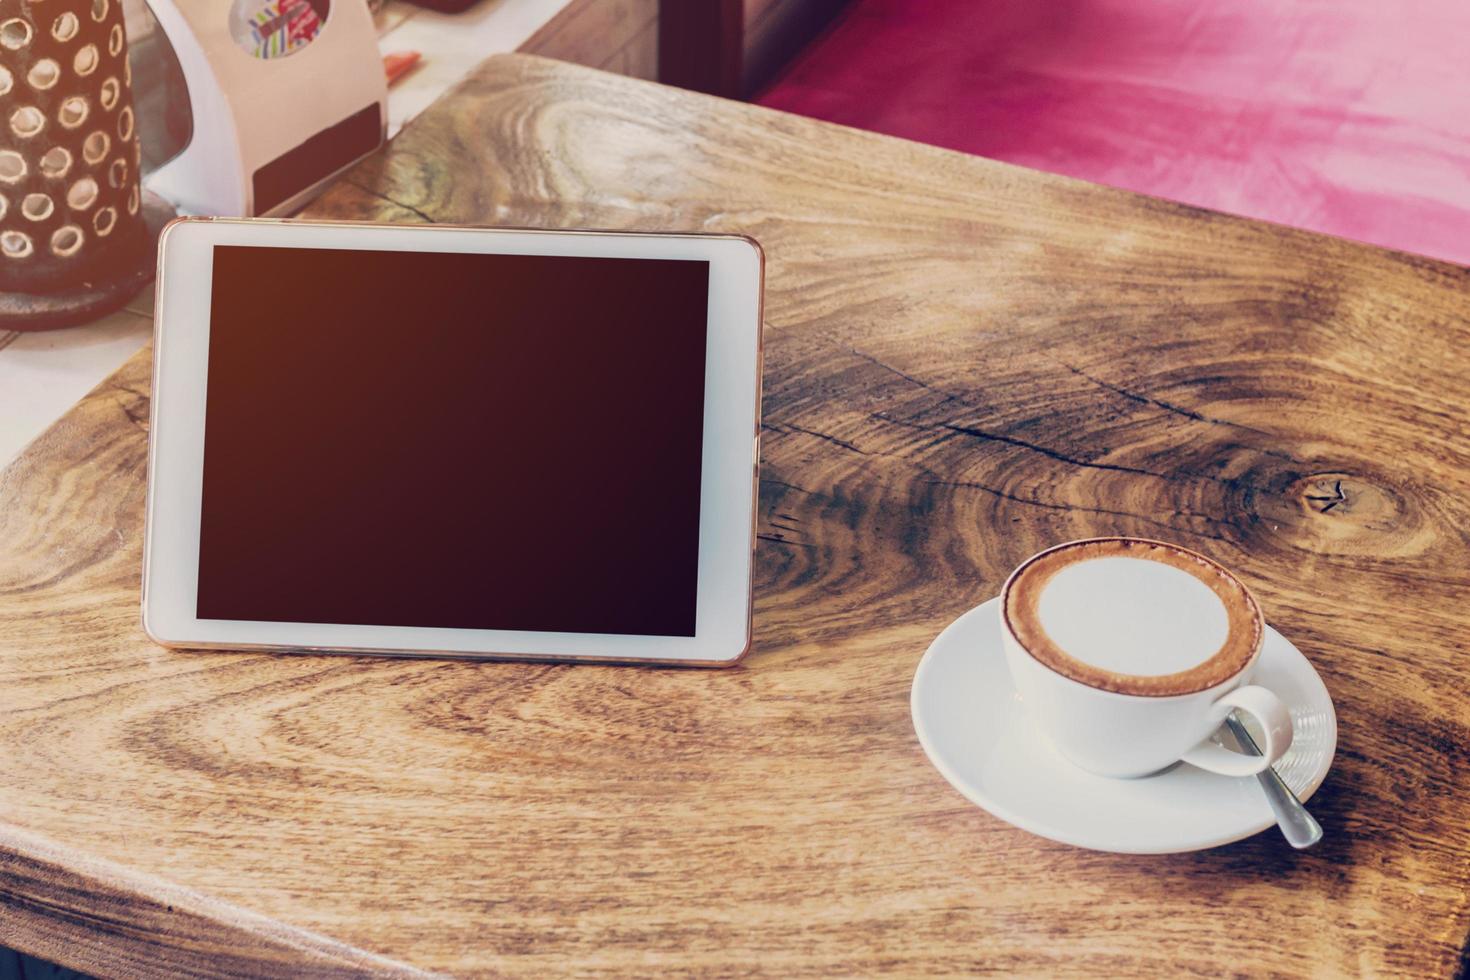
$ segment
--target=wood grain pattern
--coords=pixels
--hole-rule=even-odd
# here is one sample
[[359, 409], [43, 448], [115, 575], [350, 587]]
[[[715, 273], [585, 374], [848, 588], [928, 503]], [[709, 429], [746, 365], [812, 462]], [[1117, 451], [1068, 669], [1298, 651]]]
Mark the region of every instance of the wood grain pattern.
[[[27, 964], [24, 980], [30, 980], [34, 964], [37, 976], [75, 977], [80, 975], [50, 965], [54, 961], [89, 964], [98, 976], [244, 977], [305, 975], [331, 977], [365, 974], [423, 976], [423, 971], [281, 923], [191, 890], [56, 844], [40, 836], [0, 828], [0, 942], [24, 949], [46, 961]], [[0, 948], [0, 964], [8, 951]], [[0, 980], [7, 978], [1, 965]]]
[[[251, 958], [258, 974], [331, 972], [311, 960], [282, 969], [264, 921], [417, 967], [462, 974], [1444, 976], [1455, 970], [1470, 923], [1470, 708], [1463, 599], [1470, 584], [1470, 271], [541, 60], [508, 55], [491, 61], [320, 200], [314, 216], [751, 233], [768, 251], [766, 386], [754, 652], [741, 667], [718, 672], [169, 652], [151, 645], [137, 627], [148, 364], [141, 354], [0, 475], [0, 851], [30, 869], [0, 889], [0, 923], [41, 914], [59, 939], [48, 951], [72, 967], [119, 972], [145, 944], [154, 965], [201, 964], [200, 950]], [[927, 765], [908, 720], [909, 681], [928, 641], [957, 614], [995, 593], [1008, 570], [1028, 554], [1065, 538], [1116, 533], [1166, 537], [1222, 560], [1255, 589], [1269, 618], [1318, 665], [1341, 713], [1338, 763], [1312, 805], [1329, 835], [1318, 851], [1293, 853], [1271, 833], [1205, 853], [1143, 858], [1086, 852], [1031, 837], [970, 806]], [[249, 913], [172, 929], [156, 910], [173, 887]], [[103, 921], [73, 877], [115, 895], [96, 862], [137, 873]], [[34, 925], [0, 938], [34, 948]], [[44, 861], [29, 842], [38, 831], [55, 844]]]

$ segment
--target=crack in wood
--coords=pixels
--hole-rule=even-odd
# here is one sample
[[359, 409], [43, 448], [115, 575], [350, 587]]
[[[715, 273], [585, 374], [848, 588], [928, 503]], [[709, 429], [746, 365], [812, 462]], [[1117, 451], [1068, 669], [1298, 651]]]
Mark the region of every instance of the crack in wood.
[[[1137, 393], [1125, 387], [1101, 379], [1065, 361], [1049, 358], [1065, 369], [1095, 385], [1134, 402], [1151, 406], [1193, 421], [1239, 430], [1257, 436], [1273, 438], [1271, 433], [1244, 424], [1206, 415], [1155, 397]], [[967, 405], [972, 403], [965, 398], [914, 376], [856, 348], [849, 347], [851, 353], [877, 366], [920, 388], [941, 396], [944, 402], [957, 401]], [[1291, 454], [1265, 447], [1251, 446], [1253, 451], [1289, 462], [1296, 462]]]
[[937, 425], [942, 428], [988, 442], [998, 442], [1035, 452], [1054, 460], [1079, 467], [1126, 473], [1164, 479], [1170, 478], [1146, 469], [1118, 464], [1100, 463], [1074, 457], [1048, 447], [1016, 438], [972, 427], [945, 422]]
[[777, 535], [762, 533], [757, 533], [757, 539], [773, 543], [812, 550], [816, 550], [816, 546], [806, 542], [793, 541]]
[[370, 196], [414, 214], [427, 223], [436, 224], [436, 220], [419, 208], [396, 199], [383, 192], [373, 189], [348, 178], [344, 178], [342, 182], [359, 190]]
[[793, 423], [764, 423], [760, 424], [763, 430], [783, 434], [783, 429], [776, 426], [784, 426], [785, 431], [794, 431], [825, 441], [835, 444], [845, 449], [863, 456], [882, 455], [890, 455], [881, 453], [875, 454], [864, 450], [851, 443], [836, 436], [807, 428]]
[[[1138, 393], [1127, 388], [1099, 378], [1067, 362], [1053, 359], [1056, 363], [1089, 382], [1137, 403], [1149, 405], [1194, 421], [1235, 429], [1268, 438], [1275, 438], [1272, 433], [1241, 423], [1206, 415], [1152, 396]], [[1257, 452], [1290, 462], [1296, 461], [1289, 453], [1262, 447], [1249, 447]]]
[[1328, 513], [1340, 504], [1346, 502], [1348, 498], [1342, 488], [1342, 479], [1337, 479], [1334, 484], [1333, 493], [1329, 495], [1307, 495], [1306, 499], [1310, 501], [1326, 502], [1324, 506], [1320, 508], [1319, 513]]
[[[117, 397], [116, 403], [123, 413], [131, 423], [145, 433], [149, 431], [149, 421], [147, 404], [147, 398], [142, 399], [141, 408], [137, 402], [123, 397]], [[121, 393], [130, 394], [137, 394], [124, 389]]]
[[1202, 479], [1233, 490], [1243, 487], [1249, 490], [1258, 489], [1252, 484], [1235, 477], [1224, 477], [1193, 469], [1182, 468], [1171, 474], [1157, 472], [1141, 468], [1082, 460], [1044, 446], [1015, 438], [949, 422], [923, 423], [907, 419], [897, 419], [880, 412], [868, 414], [871, 419], [893, 425], [920, 430], [942, 429], [986, 441], [995, 441], [1031, 450], [1055, 460], [1084, 468], [1116, 471], [1170, 481], [1183, 477]]
[[887, 371], [920, 388], [942, 396], [945, 401], [955, 400], [965, 402], [963, 398], [913, 376], [873, 356], [855, 348], [849, 348], [851, 353]]
[[[896, 454], [865, 451], [837, 437], [789, 423], [779, 423], [786, 428], [831, 442], [860, 455], [896, 459], [909, 465], [930, 479], [924, 482], [928, 485], [975, 489], [1021, 504], [1059, 511], [1080, 512], [1128, 518], [1179, 534], [1195, 534], [1226, 543], [1231, 541], [1217, 529], [1234, 527], [1232, 523], [1202, 514], [1176, 512], [1188, 519], [1213, 525], [1216, 530], [1204, 531], [1178, 528], [1174, 525], [1131, 512], [1076, 505], [1054, 504], [1005, 492], [977, 482], [948, 480], [911, 458]], [[1006, 437], [996, 436], [995, 441], [1014, 444], [1037, 451], [1051, 458], [1085, 467], [1119, 470], [1167, 480], [1171, 478], [1149, 471], [1074, 460], [1046, 449]], [[927, 425], [898, 420], [876, 415], [870, 417], [902, 426], [926, 430], [942, 428], [977, 436], [977, 431], [969, 431], [949, 424]], [[1200, 476], [1225, 484], [1232, 482], [1201, 474], [1188, 473], [1181, 475]], [[762, 427], [779, 433], [783, 431], [773, 423], [763, 423]]]

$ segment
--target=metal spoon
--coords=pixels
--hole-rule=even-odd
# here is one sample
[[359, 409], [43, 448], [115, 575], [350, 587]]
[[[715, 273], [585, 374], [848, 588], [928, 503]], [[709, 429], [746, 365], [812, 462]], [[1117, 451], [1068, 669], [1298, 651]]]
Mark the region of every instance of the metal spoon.
[[[1310, 848], [1323, 838], [1322, 828], [1273, 768], [1268, 766], [1257, 777], [1284, 837], [1292, 847], [1299, 849]], [[1224, 721], [1242, 748], [1252, 754], [1261, 755], [1260, 749], [1245, 727], [1232, 713]]]

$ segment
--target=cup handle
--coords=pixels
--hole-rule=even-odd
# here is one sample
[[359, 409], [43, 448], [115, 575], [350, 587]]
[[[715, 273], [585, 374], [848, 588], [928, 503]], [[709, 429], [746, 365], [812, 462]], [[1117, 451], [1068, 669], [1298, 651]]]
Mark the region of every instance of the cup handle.
[[1261, 772], [1278, 761], [1290, 747], [1294, 735], [1289, 710], [1278, 696], [1264, 687], [1250, 685], [1235, 689], [1222, 697], [1211, 706], [1211, 713], [1221, 725], [1232, 710], [1237, 709], [1254, 716], [1264, 734], [1264, 743], [1260, 747], [1262, 755], [1250, 755], [1231, 751], [1207, 739], [1182, 756], [1184, 761], [1204, 770], [1228, 776], [1250, 776]]

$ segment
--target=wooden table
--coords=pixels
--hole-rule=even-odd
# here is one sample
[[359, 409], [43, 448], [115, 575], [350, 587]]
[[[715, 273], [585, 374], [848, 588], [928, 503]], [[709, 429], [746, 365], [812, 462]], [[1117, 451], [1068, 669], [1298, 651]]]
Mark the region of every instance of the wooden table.
[[[465, 973], [1232, 975], [1447, 975], [1462, 965], [1470, 913], [1470, 646], [1470, 271], [1199, 210], [551, 62], [512, 56], [495, 59], [313, 206], [317, 217], [752, 233], [768, 250], [766, 393], [754, 655], [729, 672], [167, 652], [137, 627], [149, 360], [139, 355], [33, 446], [0, 481], [0, 942], [91, 971], [289, 974], [427, 970]], [[1317, 664], [1337, 702], [1342, 732], [1336, 767], [1312, 803], [1329, 836], [1319, 850], [1294, 854], [1271, 832], [1212, 852], [1145, 858], [1087, 852], [1028, 836], [968, 804], [927, 764], [909, 724], [909, 681], [928, 642], [953, 617], [991, 595], [1018, 560], [1052, 542], [1105, 532], [1162, 536], [1205, 551], [1244, 574], [1277, 625]]]

